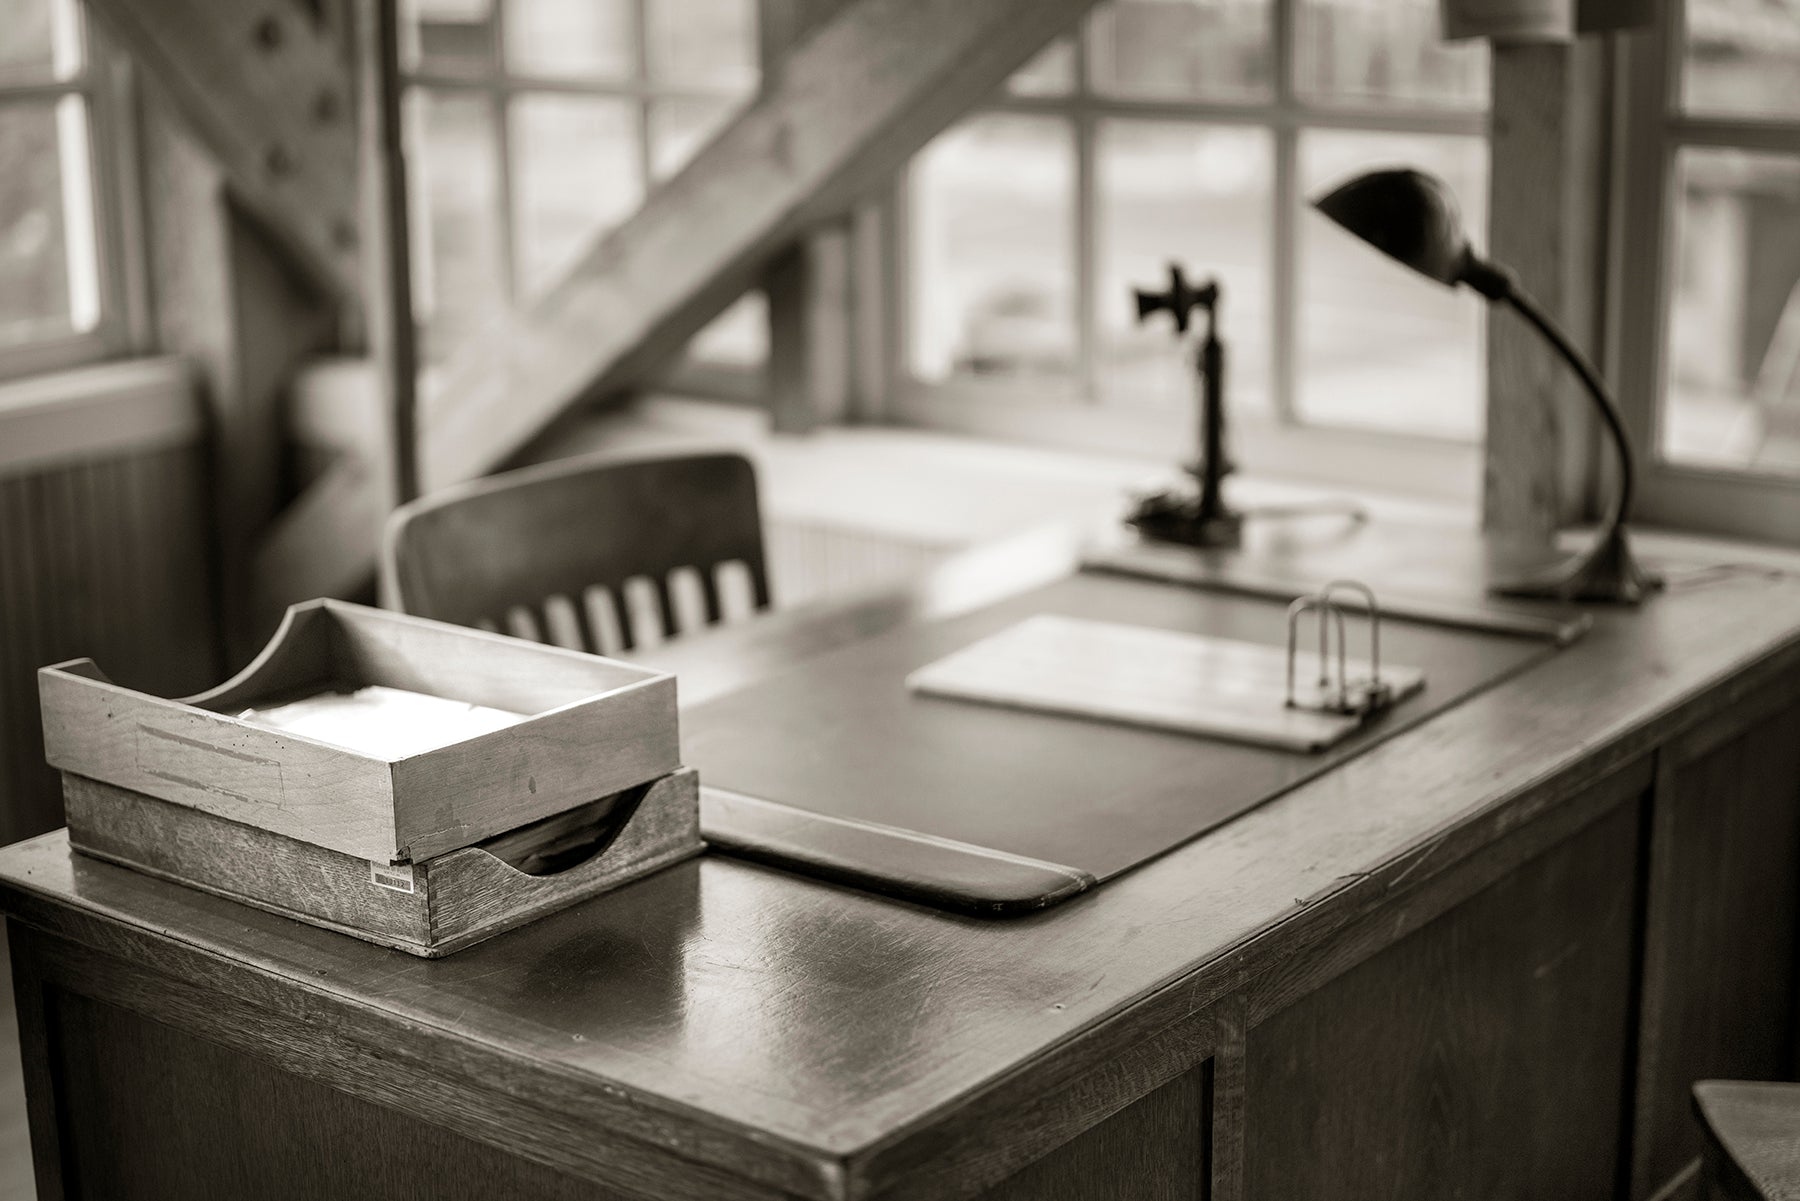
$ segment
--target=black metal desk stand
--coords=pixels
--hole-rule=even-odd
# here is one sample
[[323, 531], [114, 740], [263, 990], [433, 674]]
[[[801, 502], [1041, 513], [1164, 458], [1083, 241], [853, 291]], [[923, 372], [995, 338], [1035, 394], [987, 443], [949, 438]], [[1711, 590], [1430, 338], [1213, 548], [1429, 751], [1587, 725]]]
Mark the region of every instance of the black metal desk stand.
[[1196, 481], [1192, 491], [1184, 486], [1143, 497], [1126, 520], [1147, 539], [1205, 548], [1239, 546], [1245, 519], [1256, 517], [1290, 517], [1339, 513], [1361, 522], [1366, 514], [1351, 502], [1272, 506], [1234, 510], [1224, 498], [1224, 478], [1235, 469], [1226, 449], [1226, 416], [1224, 398], [1226, 354], [1218, 333], [1222, 288], [1215, 277], [1198, 286], [1190, 283], [1179, 264], [1171, 262], [1169, 286], [1164, 291], [1133, 290], [1137, 318], [1140, 323], [1165, 310], [1171, 315], [1178, 343], [1186, 338], [1195, 309], [1205, 310], [1206, 328], [1194, 361], [1199, 393], [1199, 452], [1196, 460], [1184, 468]]

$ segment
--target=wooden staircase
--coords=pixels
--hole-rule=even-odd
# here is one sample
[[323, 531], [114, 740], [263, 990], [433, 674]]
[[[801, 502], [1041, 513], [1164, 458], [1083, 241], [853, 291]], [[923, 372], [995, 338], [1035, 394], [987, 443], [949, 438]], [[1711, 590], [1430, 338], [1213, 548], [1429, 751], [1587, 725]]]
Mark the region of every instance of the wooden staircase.
[[[494, 469], [578, 401], [620, 394], [643, 382], [818, 223], [838, 216], [891, 177], [910, 156], [1087, 11], [1095, 0], [848, 0], [828, 15], [806, 14], [803, 33], [766, 80], [760, 96], [625, 222], [590, 245], [556, 286], [458, 353], [418, 413], [417, 466], [426, 491]], [[154, 72], [218, 157], [248, 209], [355, 313], [371, 275], [357, 257], [358, 123], [346, 104], [357, 76], [349, 20], [328, 0], [316, 12], [296, 0], [266, 0], [246, 8], [231, 0], [90, 0], [145, 67]], [[264, 612], [317, 595], [340, 595], [361, 586], [372, 568], [376, 533], [391, 501], [383, 462], [349, 455], [312, 484], [267, 530], [251, 565]]]

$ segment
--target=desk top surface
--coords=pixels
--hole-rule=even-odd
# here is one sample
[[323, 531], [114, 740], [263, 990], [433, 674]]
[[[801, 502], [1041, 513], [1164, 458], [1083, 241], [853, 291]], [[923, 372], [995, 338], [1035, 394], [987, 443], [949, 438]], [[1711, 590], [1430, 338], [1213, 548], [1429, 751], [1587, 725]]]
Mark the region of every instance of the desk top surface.
[[[1053, 911], [1006, 921], [956, 917], [710, 854], [438, 962], [420, 960], [71, 854], [61, 831], [0, 851], [0, 906], [31, 924], [175, 971], [184, 961], [289, 990], [485, 1050], [614, 1104], [623, 1127], [655, 1120], [680, 1153], [797, 1193], [833, 1196], [844, 1173], [917, 1160], [965, 1106], [1025, 1066], [1067, 1052], [1111, 1019], [1178, 985], [1202, 1004], [1257, 970], [1270, 934], [1329, 920], [1332, 900], [1376, 868], [1432, 853], [1445, 836], [1479, 815], [1627, 761], [1723, 701], [1721, 682], [1791, 675], [1800, 627], [1800, 575], [1707, 567], [1746, 558], [1725, 545], [1691, 544], [1674, 559], [1672, 589], [1640, 610], [1597, 610], [1594, 630], [1572, 648], [1224, 826]], [[655, 664], [679, 670], [685, 703], [701, 703], [797, 661], [905, 624], [962, 611], [1069, 571], [1068, 547], [1024, 544], [956, 564], [922, 588], [827, 610], [798, 611], [663, 649]], [[1425, 573], [1468, 562], [1469, 537], [1420, 534], [1404, 544]], [[1356, 556], [1335, 543], [1319, 563], [1334, 574]]]

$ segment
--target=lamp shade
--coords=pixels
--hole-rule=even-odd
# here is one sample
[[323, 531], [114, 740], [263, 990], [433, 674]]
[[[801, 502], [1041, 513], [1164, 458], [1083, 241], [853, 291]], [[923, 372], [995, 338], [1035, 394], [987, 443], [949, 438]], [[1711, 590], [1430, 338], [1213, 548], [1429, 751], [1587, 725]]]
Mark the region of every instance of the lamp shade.
[[1404, 265], [1447, 286], [1462, 282], [1471, 256], [1456, 200], [1446, 185], [1435, 177], [1410, 167], [1374, 171], [1358, 176], [1313, 201], [1313, 206], [1343, 228]]

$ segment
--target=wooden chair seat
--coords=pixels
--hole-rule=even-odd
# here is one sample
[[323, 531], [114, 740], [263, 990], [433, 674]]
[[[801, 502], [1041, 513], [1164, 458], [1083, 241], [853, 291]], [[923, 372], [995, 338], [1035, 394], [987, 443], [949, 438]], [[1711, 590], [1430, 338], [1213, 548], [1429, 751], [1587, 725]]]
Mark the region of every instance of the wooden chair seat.
[[1728, 1201], [1800, 1201], [1800, 1084], [1738, 1081], [1700, 1081], [1693, 1086], [1694, 1106], [1705, 1136], [1705, 1163], [1708, 1197]]
[[651, 458], [587, 458], [522, 469], [445, 490], [399, 508], [388, 521], [381, 566], [382, 603], [418, 615], [605, 654], [615, 654], [770, 606], [754, 467], [738, 453], [714, 453]]

